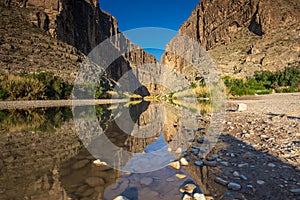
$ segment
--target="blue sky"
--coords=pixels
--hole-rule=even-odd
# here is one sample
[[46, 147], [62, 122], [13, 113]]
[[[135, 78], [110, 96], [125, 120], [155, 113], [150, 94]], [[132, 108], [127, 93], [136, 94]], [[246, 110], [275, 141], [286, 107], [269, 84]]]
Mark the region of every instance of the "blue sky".
[[[145, 27], [155, 27], [166, 28], [174, 31], [165, 31], [165, 34], [161, 31], [157, 31], [156, 34], [146, 34], [146, 38], [144, 34], [135, 34], [127, 35], [130, 40], [142, 47], [147, 51], [155, 55], [159, 60], [162, 53], [167, 42], [174, 37], [180, 26], [190, 15], [192, 11], [199, 2], [199, 0], [99, 0], [101, 9], [108, 12], [117, 18], [120, 31], [124, 32], [133, 29]], [[159, 48], [155, 45], [153, 45], [157, 48], [149, 48], [143, 44], [150, 41], [159, 43]], [[158, 36], [160, 32], [162, 33], [161, 37]], [[129, 33], [133, 33], [131, 30]]]

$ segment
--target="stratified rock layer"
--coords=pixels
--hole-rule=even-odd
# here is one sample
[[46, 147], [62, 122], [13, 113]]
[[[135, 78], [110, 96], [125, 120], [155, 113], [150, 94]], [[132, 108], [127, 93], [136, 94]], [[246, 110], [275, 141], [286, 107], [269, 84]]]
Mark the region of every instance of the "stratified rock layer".
[[[278, 70], [291, 65], [299, 65], [299, 57], [300, 53], [299, 44], [300, 40], [299, 36], [300, 2], [295, 0], [278, 0], [274, 1], [266, 0], [251, 0], [231, 1], [227, 0], [223, 1], [219, 0], [215, 0], [211, 1], [203, 0], [196, 6], [188, 20], [181, 25], [179, 33], [188, 36], [196, 42], [200, 42], [204, 49], [209, 50], [210, 54], [224, 75], [233, 75], [241, 77], [252, 75], [255, 70]], [[184, 71], [188, 66], [180, 57], [172, 55], [166, 51], [162, 58], [162, 62]], [[169, 45], [174, 45], [174, 39]]]

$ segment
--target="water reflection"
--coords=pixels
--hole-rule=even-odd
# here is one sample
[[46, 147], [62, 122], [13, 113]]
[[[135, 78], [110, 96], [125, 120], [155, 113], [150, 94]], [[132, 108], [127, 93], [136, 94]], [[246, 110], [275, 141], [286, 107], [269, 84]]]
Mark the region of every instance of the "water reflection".
[[[204, 132], [200, 131], [208, 126], [208, 117], [200, 110], [166, 103], [162, 104], [143, 102], [138, 104], [117, 105], [85, 106], [75, 107], [78, 119], [70, 120], [70, 108], [35, 109], [27, 110], [8, 110], [0, 111], [2, 132], [0, 136], [1, 150], [0, 156], [1, 160], [0, 165], [0, 199], [112, 199], [121, 194], [134, 199], [180, 199], [181, 195], [177, 189], [184, 181], [191, 180], [198, 181], [194, 179], [183, 169], [176, 171], [166, 165], [179, 156], [176, 151], [179, 147], [187, 149], [195, 137]], [[96, 166], [93, 162], [96, 158], [109, 163], [113, 168], [106, 166]], [[78, 138], [74, 123], [82, 128]], [[184, 178], [177, 178], [178, 173], [188, 175]], [[113, 149], [107, 149], [107, 143], [113, 144]], [[129, 123], [123, 125], [124, 121]]]

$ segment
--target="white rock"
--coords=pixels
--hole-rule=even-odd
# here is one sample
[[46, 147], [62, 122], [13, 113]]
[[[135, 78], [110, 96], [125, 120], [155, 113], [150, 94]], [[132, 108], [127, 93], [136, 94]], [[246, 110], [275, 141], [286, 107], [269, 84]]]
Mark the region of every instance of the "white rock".
[[240, 176], [239, 172], [235, 171], [233, 172], [233, 176], [238, 177]]
[[187, 166], [189, 164], [187, 160], [185, 159], [187, 158], [182, 158], [181, 157], [180, 162], [182, 166]]
[[102, 165], [107, 166], [107, 163], [105, 162], [103, 162], [98, 159], [94, 161], [93, 160], [93, 164], [97, 165], [98, 166], [104, 166]]
[[265, 184], [265, 181], [261, 180], [257, 180], [257, 184], [261, 185]]
[[193, 197], [192, 197], [187, 194], [185, 194], [182, 199], [183, 200], [193, 200]]
[[153, 183], [153, 179], [149, 177], [143, 177], [140, 181], [141, 184], [144, 185], [148, 186]]
[[268, 167], [270, 167], [274, 168], [276, 165], [272, 163], [270, 163], [269, 162]]
[[129, 200], [129, 199], [123, 196], [119, 196], [113, 199], [114, 200]]
[[236, 111], [241, 112], [242, 111], [246, 111], [247, 109], [247, 105], [243, 103], [239, 103], [237, 106]]
[[195, 193], [194, 196], [194, 200], [206, 200], [205, 196], [204, 195], [204, 194]]
[[183, 153], [183, 149], [179, 147], [176, 151], [175, 153], [179, 154]]
[[241, 185], [240, 184], [231, 182], [231, 183], [228, 184], [228, 189], [235, 190], [236, 190], [236, 191], [241, 189]]
[[179, 170], [180, 168], [180, 162], [178, 161], [174, 161], [176, 162], [171, 162], [171, 163], [167, 165], [171, 167], [174, 169]]

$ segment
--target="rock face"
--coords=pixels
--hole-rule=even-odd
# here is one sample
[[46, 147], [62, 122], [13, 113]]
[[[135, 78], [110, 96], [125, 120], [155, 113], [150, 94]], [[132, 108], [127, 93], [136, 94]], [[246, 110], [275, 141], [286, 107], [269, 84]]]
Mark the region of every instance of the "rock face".
[[[100, 9], [99, 4], [97, 0], [90, 1], [84, 0], [74, 1], [76, 0], [45, 0], [41, 1], [37, 0], [14, 0], [8, 1], [4, 0], [0, 0], [0, 5], [8, 6], [15, 10], [22, 16], [23, 24], [26, 23], [28, 29], [29, 23], [42, 30], [47, 34], [74, 47], [81, 52], [87, 56], [91, 50], [106, 39], [118, 34], [114, 39], [110, 39], [110, 41], [117, 50], [127, 45], [132, 45], [130, 41], [121, 33], [119, 32], [117, 22], [114, 17]], [[134, 67], [149, 63], [156, 64], [157, 60], [151, 55], [139, 48], [139, 49], [123, 55], [112, 63], [107, 73], [110, 77], [116, 81], [123, 75]], [[68, 59], [78, 61], [77, 57], [70, 55]], [[149, 85], [147, 90], [153, 90], [155, 86]], [[7, 8], [2, 7], [3, 10], [7, 10]], [[33, 43], [30, 38], [27, 39], [32, 43]], [[29, 30], [22, 30], [26, 33]], [[78, 67], [72, 70], [76, 71]], [[52, 45], [53, 44], [49, 44], [51, 49]], [[19, 8], [17, 7], [27, 7], [25, 8]], [[140, 74], [134, 74], [137, 76]]]
[[[208, 50], [223, 74], [242, 76], [250, 75], [256, 70], [277, 70], [285, 67], [289, 65], [296, 65], [299, 61], [299, 25], [300, 13], [299, 11], [300, 5], [299, 1], [293, 0], [278, 0], [274, 1], [268, 0], [252, 0], [230, 1], [212, 0], [214, 1], [203, 0], [196, 6], [188, 20], [181, 25], [179, 33], [186, 35], [195, 41], [200, 42], [203, 47]], [[181, 58], [177, 58], [173, 55], [169, 55], [167, 51], [162, 58], [163, 63], [169, 64], [176, 68], [184, 69], [187, 64], [183, 62]]]

